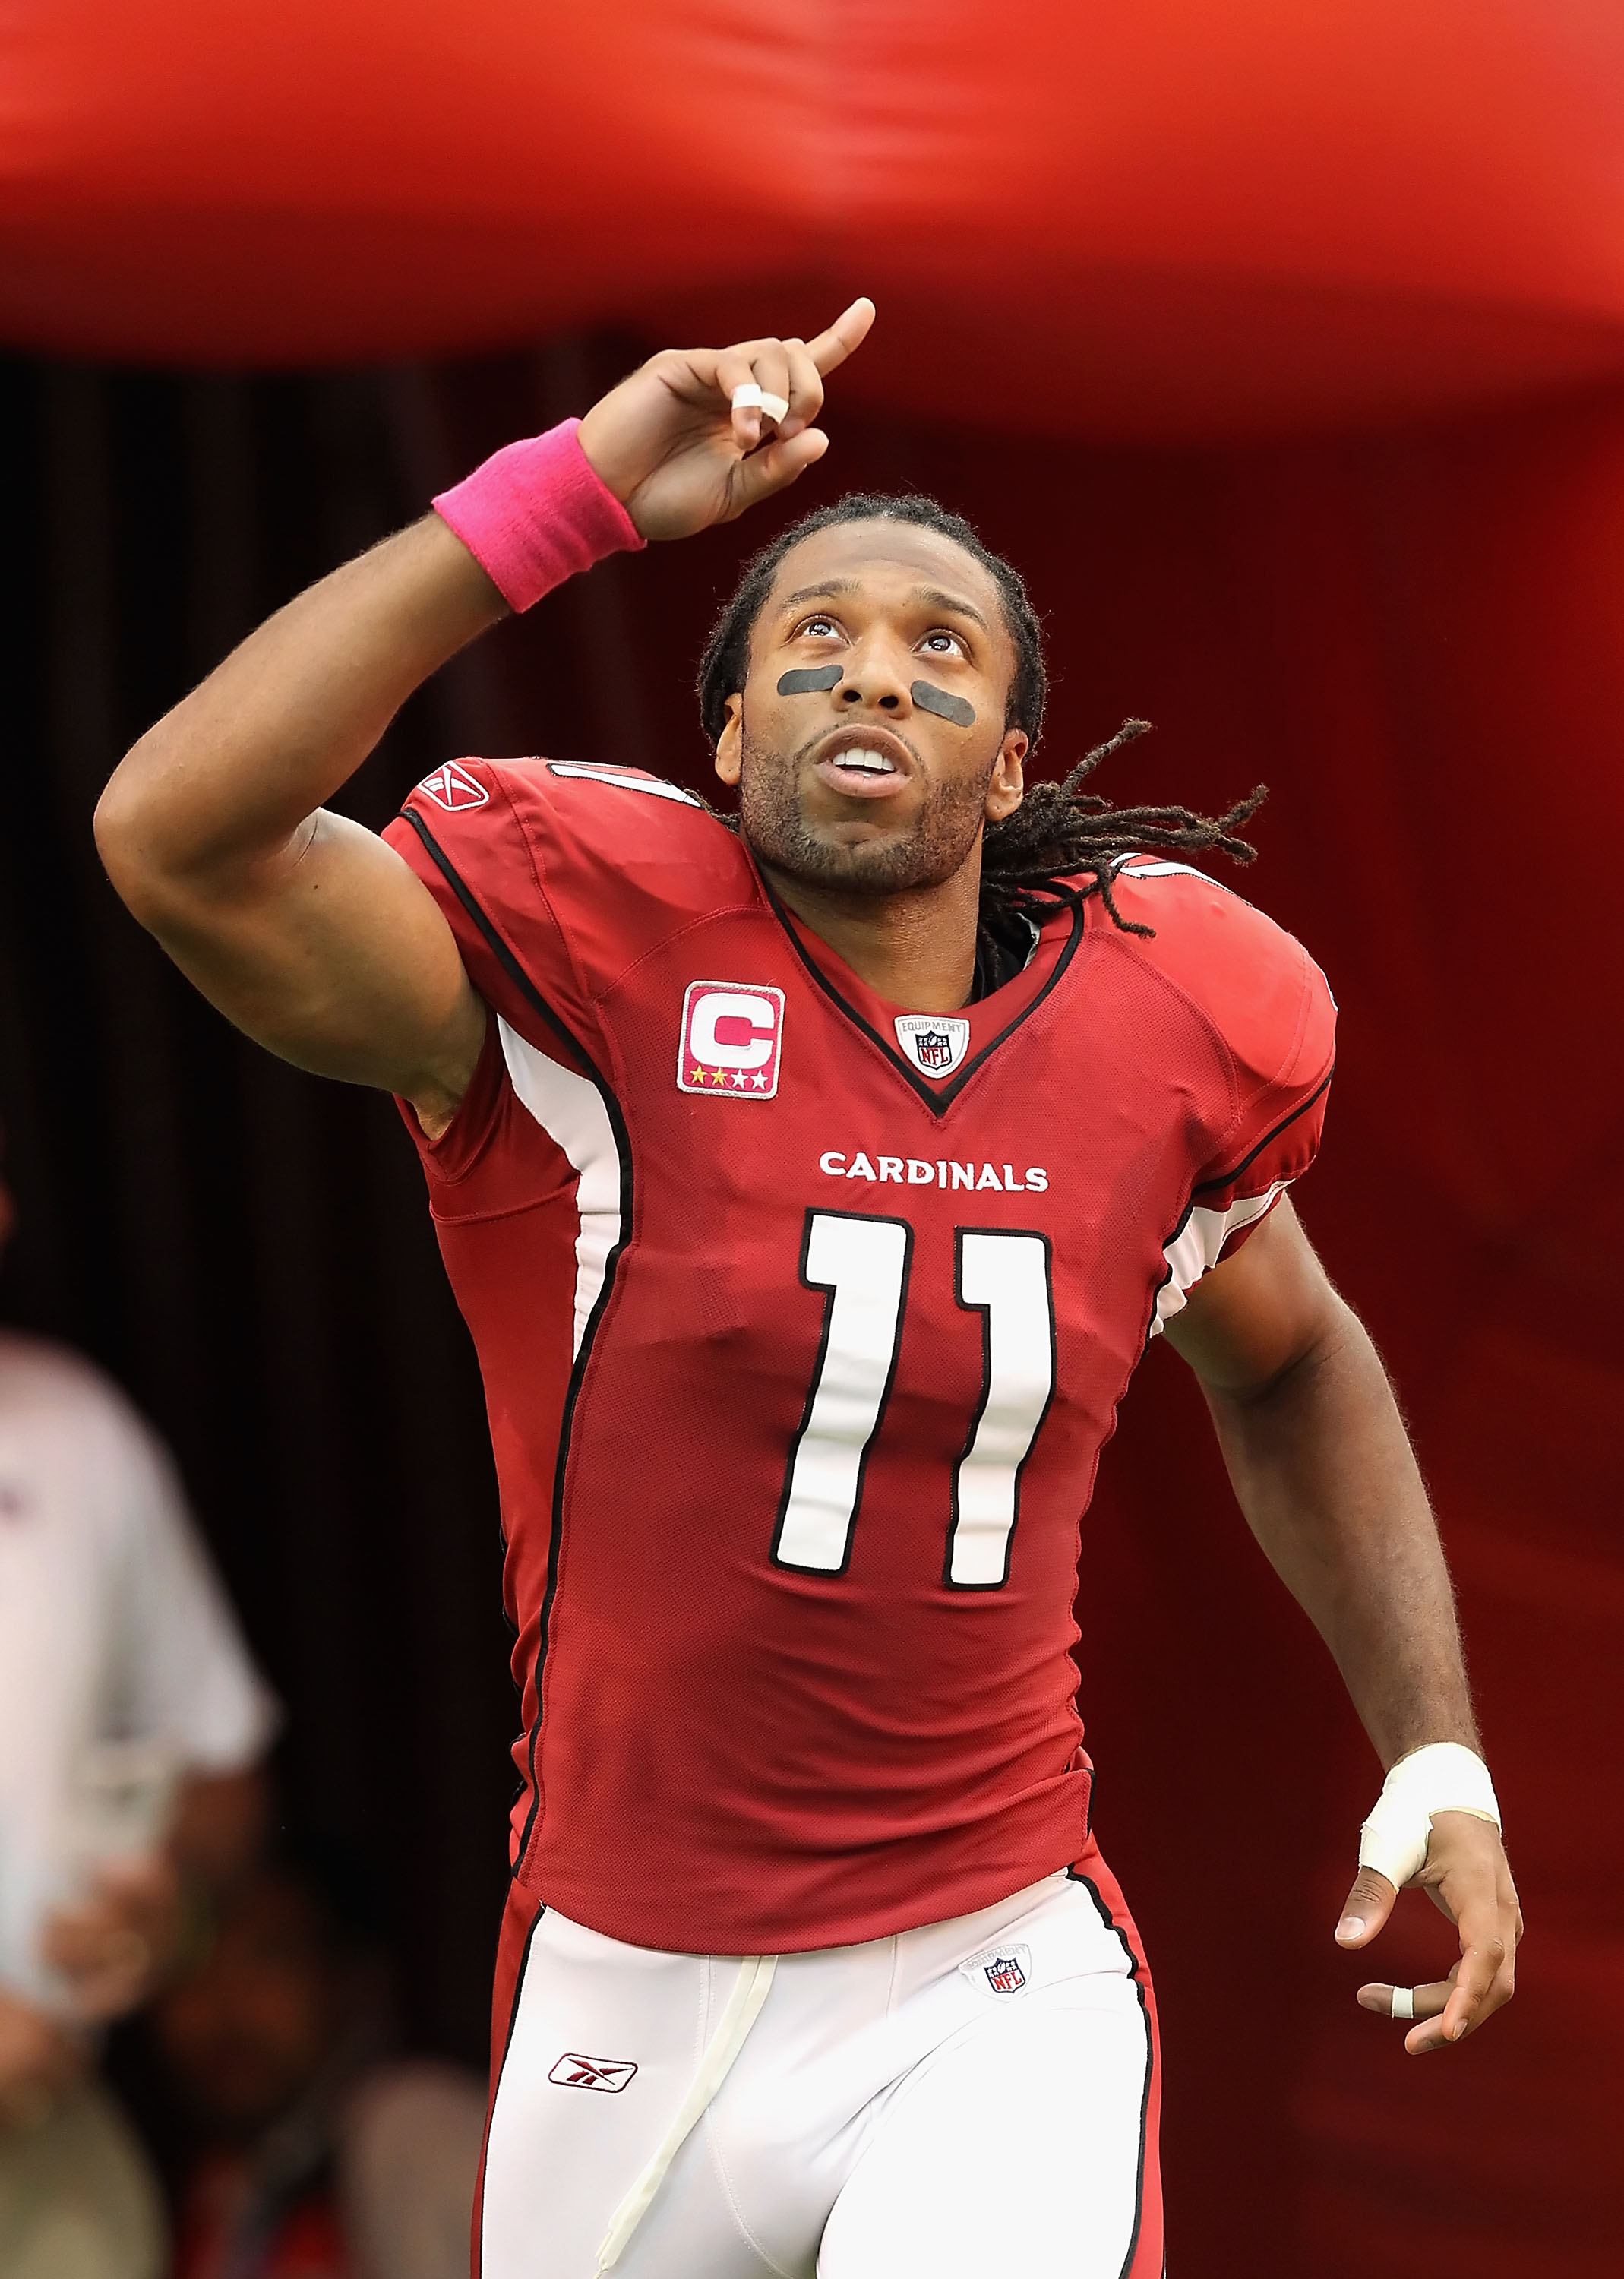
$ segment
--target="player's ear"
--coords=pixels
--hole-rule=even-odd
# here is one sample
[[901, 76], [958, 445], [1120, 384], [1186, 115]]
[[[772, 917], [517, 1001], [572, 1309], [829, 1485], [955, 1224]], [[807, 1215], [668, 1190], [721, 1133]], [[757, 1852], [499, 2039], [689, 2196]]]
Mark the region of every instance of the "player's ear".
[[734, 692], [726, 698], [727, 718], [716, 744], [714, 762], [716, 771], [721, 780], [731, 787], [736, 787], [740, 779], [742, 758], [742, 694]]
[[1030, 741], [1024, 729], [1014, 728], [1007, 731], [992, 769], [985, 798], [984, 811], [988, 821], [1001, 821], [1016, 810], [1024, 798], [1023, 761]]

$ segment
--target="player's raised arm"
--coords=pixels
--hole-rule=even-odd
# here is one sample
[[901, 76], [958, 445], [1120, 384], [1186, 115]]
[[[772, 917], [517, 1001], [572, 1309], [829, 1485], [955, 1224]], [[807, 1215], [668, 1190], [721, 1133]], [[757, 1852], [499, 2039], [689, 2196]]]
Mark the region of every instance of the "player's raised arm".
[[1484, 2022], [1511, 1997], [1521, 1920], [1475, 1728], [1449, 1577], [1421, 1477], [1384, 1370], [1367, 1333], [1327, 1278], [1285, 1201], [1243, 1247], [1195, 1285], [1166, 1333], [1201, 1380], [1237, 1499], [1265, 1554], [1324, 1638], [1390, 1778], [1381, 1804], [1367, 1822], [1360, 1866], [1336, 1935], [1344, 1948], [1363, 1949], [1383, 1928], [1401, 1883], [1418, 1883], [1458, 1928], [1461, 1956], [1445, 1979], [1412, 1989], [1372, 1983], [1359, 1990], [1365, 2008], [1411, 2022], [1406, 2047], [1417, 2055], [1446, 2046]]
[[326, 578], [272, 618], [134, 746], [109, 782], [96, 813], [97, 845], [118, 892], [211, 1002], [246, 1032], [299, 1066], [405, 1093], [430, 1129], [447, 1121], [473, 1072], [486, 1017], [433, 898], [376, 835], [322, 809], [370, 753], [406, 698], [470, 639], [613, 547], [701, 531], [790, 483], [827, 448], [816, 426], [824, 378], [862, 341], [874, 311], [861, 300], [815, 341], [765, 339], [720, 350], [663, 351], [613, 390], [579, 424], [502, 453], [422, 520]]

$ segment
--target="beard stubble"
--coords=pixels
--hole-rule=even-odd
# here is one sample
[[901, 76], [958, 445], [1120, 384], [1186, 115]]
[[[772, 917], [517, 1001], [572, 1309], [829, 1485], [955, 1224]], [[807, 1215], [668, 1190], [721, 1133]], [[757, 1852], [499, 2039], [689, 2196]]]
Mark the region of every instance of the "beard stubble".
[[832, 843], [807, 824], [797, 794], [802, 752], [786, 755], [767, 749], [744, 727], [739, 794], [740, 829], [746, 842], [760, 861], [786, 875], [855, 894], [878, 896], [942, 885], [959, 871], [973, 854], [984, 823], [985, 800], [996, 755], [979, 776], [955, 782], [932, 781], [909, 830], [854, 846]]

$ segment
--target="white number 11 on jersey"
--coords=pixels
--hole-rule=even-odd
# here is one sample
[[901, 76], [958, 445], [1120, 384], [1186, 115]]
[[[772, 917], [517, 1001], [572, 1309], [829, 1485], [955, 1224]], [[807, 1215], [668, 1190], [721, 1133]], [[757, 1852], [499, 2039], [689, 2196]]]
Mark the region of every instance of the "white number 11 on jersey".
[[[772, 1551], [776, 1563], [806, 1571], [839, 1574], [847, 1567], [869, 1453], [886, 1404], [897, 1367], [912, 1249], [912, 1229], [898, 1219], [808, 1212], [800, 1270], [803, 1285], [828, 1291], [823, 1337], [804, 1416], [789, 1460]], [[983, 1316], [983, 1386], [964, 1451], [954, 1469], [944, 1569], [945, 1582], [961, 1589], [996, 1589], [1007, 1579], [1011, 1540], [1018, 1512], [1020, 1476], [1053, 1394], [1054, 1343], [1048, 1242], [1038, 1233], [961, 1229], [956, 1237], [956, 1301]]]

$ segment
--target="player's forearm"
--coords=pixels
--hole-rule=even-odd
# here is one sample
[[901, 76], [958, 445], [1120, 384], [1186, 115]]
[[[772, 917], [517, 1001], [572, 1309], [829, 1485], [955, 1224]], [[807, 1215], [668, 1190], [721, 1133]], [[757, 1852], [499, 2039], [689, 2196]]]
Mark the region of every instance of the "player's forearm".
[[1339, 1300], [1333, 1300], [1321, 1335], [1275, 1382], [1248, 1398], [1205, 1388], [1237, 1499], [1264, 1552], [1330, 1647], [1370, 1738], [1386, 1766], [1414, 1746], [1443, 1739], [1478, 1746], [1452, 1589], [1424, 1486], [1382, 1363], [1360, 1323]]
[[229, 892], [242, 874], [295, 854], [308, 817], [337, 791], [372, 751], [404, 700], [462, 646], [504, 613], [504, 603], [483, 570], [439, 517], [431, 515], [316, 584], [266, 622], [134, 747], [110, 781], [96, 813], [97, 840], [113, 882], [140, 916], [156, 921], [176, 898]]

